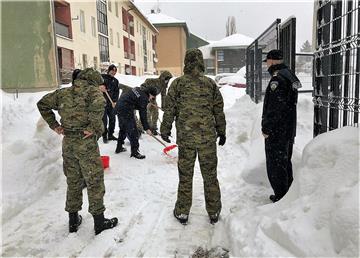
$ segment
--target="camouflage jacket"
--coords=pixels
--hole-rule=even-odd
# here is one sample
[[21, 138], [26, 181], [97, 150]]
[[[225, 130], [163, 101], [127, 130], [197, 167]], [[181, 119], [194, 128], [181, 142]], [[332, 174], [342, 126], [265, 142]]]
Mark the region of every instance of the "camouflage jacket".
[[150, 79], [146, 79], [144, 83], [140, 86], [143, 88], [150, 86], [153, 86], [157, 88], [159, 94], [160, 93], [161, 95], [161, 99], [162, 107], [165, 105], [163, 104], [165, 100], [167, 86], [164, 81], [162, 81], [159, 77], [158, 79], [152, 78], [148, 78]]
[[223, 98], [215, 82], [211, 79], [203, 75], [203, 61], [201, 51], [191, 49], [186, 52], [185, 62], [184, 75], [174, 80], [169, 88], [165, 104], [163, 119], [161, 126], [161, 134], [170, 135], [173, 121], [175, 120], [177, 132], [177, 141], [178, 145], [189, 146], [197, 146], [197, 145], [216, 141], [217, 135], [226, 135], [226, 125], [225, 116], [223, 110]]
[[[49, 125], [51, 129], [53, 129], [61, 125], [65, 131], [81, 131], [86, 130], [94, 133], [98, 136], [100, 136], [104, 130], [102, 120], [103, 113], [104, 111], [105, 101], [98, 87], [93, 85], [89, 85], [88, 81], [81, 79], [76, 79], [73, 86], [67, 88], [59, 89], [51, 93], [46, 94], [37, 104], [39, 110], [43, 118]], [[57, 110], [61, 118], [59, 124], [56, 119], [55, 114], [52, 110]]]

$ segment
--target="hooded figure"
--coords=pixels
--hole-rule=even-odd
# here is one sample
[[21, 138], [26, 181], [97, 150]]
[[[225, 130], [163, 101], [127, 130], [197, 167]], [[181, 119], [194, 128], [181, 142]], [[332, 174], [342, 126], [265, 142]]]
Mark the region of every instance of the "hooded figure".
[[[141, 86], [141, 88], [146, 88], [150, 86], [155, 87], [158, 91], [159, 94], [161, 94], [161, 108], [165, 107], [164, 106], [165, 99], [167, 87], [168, 83], [172, 77], [172, 74], [168, 71], [163, 71], [157, 79], [152, 78], [146, 79], [144, 83]], [[155, 98], [154, 100], [150, 101], [147, 108], [148, 112], [148, 122], [151, 130], [153, 134], [158, 135], [157, 131], [158, 129], [157, 124], [159, 113], [158, 109], [160, 109]]]
[[[76, 232], [81, 223], [82, 218], [78, 213], [82, 207], [82, 184], [84, 179], [86, 181], [89, 206], [89, 212], [93, 215], [95, 234], [98, 234], [104, 230], [115, 227], [118, 221], [117, 218], [108, 219], [104, 218], [105, 207], [103, 201], [103, 197], [105, 192], [104, 175], [97, 140], [102, 134], [103, 130], [102, 117], [105, 101], [98, 87], [103, 84], [103, 80], [99, 72], [91, 68], [87, 68], [77, 74], [71, 87], [59, 89], [44, 96], [37, 104], [39, 110], [43, 118], [56, 133], [64, 135], [62, 146], [63, 165], [64, 173], [67, 179], [67, 188], [65, 209], [69, 214], [69, 233]], [[60, 123], [57, 121], [53, 110], [57, 110], [61, 118]]]
[[216, 140], [219, 136], [219, 145], [224, 145], [226, 140], [226, 125], [225, 116], [223, 110], [223, 99], [218, 88], [213, 80], [203, 75], [204, 71], [204, 66], [203, 57], [201, 51], [197, 49], [189, 49], [186, 53], [185, 60], [184, 75], [174, 80], [169, 88], [165, 103], [163, 119], [161, 126], [161, 136], [165, 141], [170, 142], [169, 138], [171, 131], [173, 121], [175, 121], [176, 128], [177, 142], [179, 149], [178, 165], [179, 179], [178, 193], [174, 211], [174, 216], [182, 223], [186, 225], [192, 202], [192, 185], [194, 165], [197, 155], [199, 160], [202, 175], [204, 182], [204, 187], [206, 207], [211, 223], [217, 223], [221, 209], [221, 201], [219, 184], [217, 178], [217, 151]]

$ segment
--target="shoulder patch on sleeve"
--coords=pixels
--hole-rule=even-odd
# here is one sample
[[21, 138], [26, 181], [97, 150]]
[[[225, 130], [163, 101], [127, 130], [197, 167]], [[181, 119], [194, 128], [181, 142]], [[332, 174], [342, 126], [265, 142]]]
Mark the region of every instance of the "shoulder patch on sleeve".
[[272, 91], [275, 91], [279, 84], [277, 81], [273, 81], [270, 83], [270, 87]]

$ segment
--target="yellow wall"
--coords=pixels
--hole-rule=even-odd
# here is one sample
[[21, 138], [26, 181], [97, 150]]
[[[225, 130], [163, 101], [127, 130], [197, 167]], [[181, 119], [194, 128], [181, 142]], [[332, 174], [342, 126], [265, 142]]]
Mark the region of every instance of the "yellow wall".
[[183, 65], [186, 49], [186, 34], [183, 27], [158, 27], [159, 34], [156, 46], [156, 50], [158, 57], [157, 70], [160, 72], [164, 70], [169, 70], [173, 75], [178, 76], [182, 75], [183, 71]]

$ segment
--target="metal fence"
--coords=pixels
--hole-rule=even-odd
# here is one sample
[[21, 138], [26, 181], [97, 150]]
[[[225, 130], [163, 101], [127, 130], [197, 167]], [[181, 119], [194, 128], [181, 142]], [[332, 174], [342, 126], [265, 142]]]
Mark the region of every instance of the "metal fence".
[[326, 0], [328, 1], [318, 1], [318, 6], [315, 12], [317, 20], [316, 50], [314, 64], [315, 68], [314, 75], [314, 136], [330, 130], [349, 125], [359, 127], [359, 104], [360, 48], [359, 0], [337, 1]]
[[295, 60], [296, 32], [296, 18], [292, 17], [281, 24], [281, 19], [277, 19], [247, 48], [246, 61], [247, 86], [246, 93], [257, 103], [262, 100], [262, 96], [264, 95], [267, 85], [270, 79], [270, 76], [267, 70], [266, 64], [262, 62], [268, 52], [273, 49], [282, 49], [284, 56], [284, 62], [288, 65], [295, 71]]

